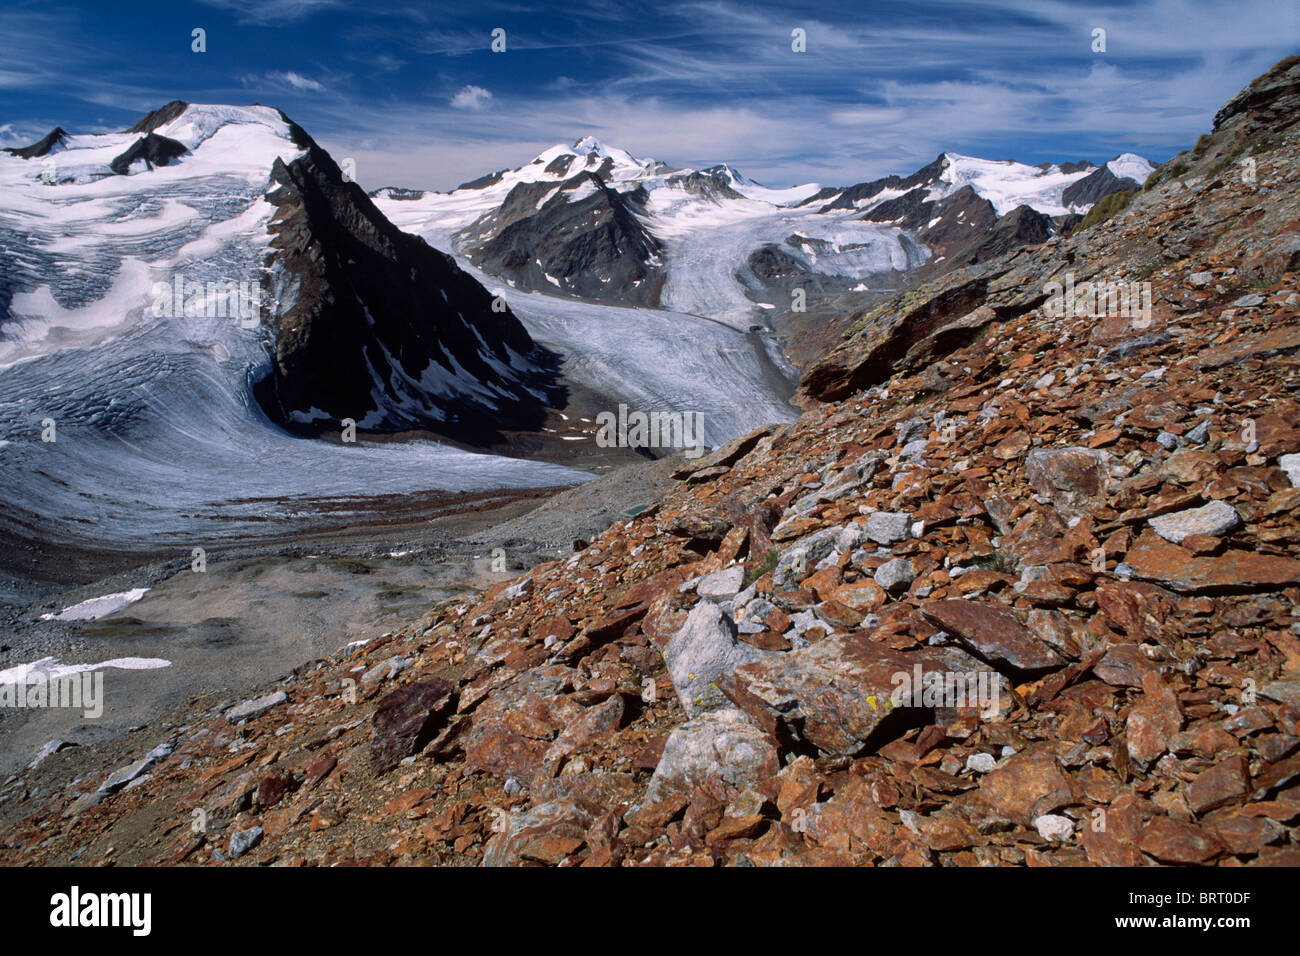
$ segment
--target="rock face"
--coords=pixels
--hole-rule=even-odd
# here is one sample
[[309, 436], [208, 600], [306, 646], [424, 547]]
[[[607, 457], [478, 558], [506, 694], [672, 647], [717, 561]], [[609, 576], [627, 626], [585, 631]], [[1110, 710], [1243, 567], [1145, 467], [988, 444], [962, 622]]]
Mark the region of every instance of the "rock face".
[[421, 428], [473, 443], [488, 444], [502, 429], [535, 430], [543, 419], [545, 404], [562, 399], [555, 383], [558, 357], [538, 347], [502, 301], [495, 308], [492, 296], [444, 254], [390, 224], [356, 183], [345, 182], [335, 162], [293, 123], [293, 135], [306, 154], [287, 165], [276, 161], [268, 200], [278, 208], [271, 225], [274, 252], [268, 265], [285, 276], [283, 294], [291, 303], [275, 320], [275, 364], [255, 392], [270, 417], [293, 429], [338, 431], [342, 419], [352, 419], [360, 429], [382, 431]]
[[1143, 185], [1128, 177], [1117, 177], [1108, 166], [1103, 165], [1087, 176], [1073, 183], [1064, 190], [1061, 203], [1067, 207], [1092, 205], [1111, 193], [1128, 189], [1138, 189]]
[[26, 147], [6, 147], [3, 151], [19, 158], [27, 159], [43, 157], [57, 150], [67, 140], [67, 133], [60, 127], [56, 127], [36, 142]]
[[127, 175], [133, 163], [143, 162], [146, 169], [152, 170], [155, 166], [166, 166], [188, 153], [187, 148], [182, 143], [151, 132], [143, 136], [111, 161], [109, 165], [111, 170], [118, 175]]
[[702, 600], [692, 609], [683, 626], [671, 639], [663, 653], [669, 674], [686, 713], [691, 716], [723, 706], [725, 701], [716, 683], [719, 678], [732, 672], [738, 665], [761, 659], [765, 653], [738, 640], [734, 623], [715, 604]]
[[738, 790], [743, 790], [774, 775], [780, 769], [776, 740], [761, 730], [736, 708], [723, 708], [696, 717], [677, 728], [668, 739], [646, 793], [647, 803], [658, 803], [675, 794], [690, 796], [696, 787], [717, 779]]

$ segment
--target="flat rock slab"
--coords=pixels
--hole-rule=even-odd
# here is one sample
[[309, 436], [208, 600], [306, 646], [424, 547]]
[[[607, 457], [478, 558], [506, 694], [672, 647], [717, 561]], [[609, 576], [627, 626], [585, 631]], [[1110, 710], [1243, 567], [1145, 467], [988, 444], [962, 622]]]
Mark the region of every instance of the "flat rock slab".
[[958, 599], [927, 602], [920, 610], [927, 619], [959, 639], [976, 653], [990, 662], [1004, 664], [1023, 671], [1035, 671], [1064, 666], [1065, 660], [1047, 644], [1039, 639], [1019, 621], [1010, 609], [971, 601]]
[[1270, 588], [1276, 589], [1300, 583], [1300, 561], [1279, 556], [1239, 550], [1230, 550], [1218, 556], [1196, 556], [1182, 547], [1165, 541], [1153, 533], [1144, 533], [1124, 559], [1137, 576], [1145, 580], [1158, 581], [1180, 592], [1192, 593]]
[[392, 768], [431, 738], [449, 710], [453, 697], [453, 687], [440, 677], [400, 687], [378, 702], [374, 715], [370, 754], [370, 767], [376, 775]]
[[1152, 529], [1165, 540], [1178, 544], [1191, 535], [1204, 535], [1219, 537], [1239, 527], [1241, 523], [1241, 518], [1232, 506], [1222, 501], [1215, 501], [1202, 507], [1188, 509], [1152, 518], [1149, 522]]
[[283, 703], [287, 702], [288, 698], [285, 691], [281, 690], [264, 696], [244, 702], [229, 709], [225, 715], [226, 720], [232, 724], [242, 720], [252, 719]]
[[981, 779], [981, 786], [958, 797], [956, 802], [970, 809], [974, 817], [992, 821], [1013, 823], [1028, 827], [1037, 818], [1075, 802], [1075, 796], [1069, 780], [1052, 754], [1043, 750], [1029, 750], [1013, 756]]
[[931, 671], [946, 672], [949, 668], [936, 657], [898, 651], [869, 640], [865, 631], [828, 638], [800, 650], [773, 655], [763, 661], [742, 666], [718, 684], [723, 693], [765, 728], [781, 737], [801, 740], [830, 755], [855, 755], [862, 752], [870, 736], [897, 707], [892, 694], [907, 681], [914, 683], [918, 665], [922, 675]]

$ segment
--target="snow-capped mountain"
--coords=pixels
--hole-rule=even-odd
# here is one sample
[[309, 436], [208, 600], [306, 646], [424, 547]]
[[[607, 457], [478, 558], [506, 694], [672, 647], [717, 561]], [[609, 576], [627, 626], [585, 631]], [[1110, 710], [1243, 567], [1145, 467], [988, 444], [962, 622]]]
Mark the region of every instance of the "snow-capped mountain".
[[584, 476], [567, 468], [470, 453], [428, 442], [381, 447], [302, 441], [282, 427], [329, 429], [336, 437], [349, 417], [364, 431], [422, 426], [447, 432], [534, 426], [547, 402], [556, 360], [536, 345], [508, 308], [497, 311], [488, 292], [449, 257], [394, 227], [306, 134], [275, 109], [173, 103], [122, 133], [47, 136], [36, 149], [0, 155], [0, 471], [7, 530], [47, 540], [63, 532], [102, 535], [104, 541], [146, 540], [156, 533], [207, 535], [213, 527], [271, 527], [320, 497], [439, 488], [454, 491], [573, 483]]
[[1121, 188], [1136, 188], [1153, 167], [1140, 157], [1125, 153], [1106, 164], [1029, 165], [946, 153], [907, 177], [893, 176], [845, 187], [822, 187], [814, 183], [781, 190], [763, 187], [724, 163], [697, 169], [672, 167], [585, 136], [571, 146], [555, 145], [518, 168], [498, 171], [444, 193], [381, 188], [375, 202], [396, 222], [439, 245], [447, 244], [483, 270], [517, 288], [666, 308], [720, 319], [741, 327], [766, 321], [789, 307], [795, 290], [821, 297], [896, 287], [923, 266], [948, 268], [1005, 251], [1009, 242], [1036, 242], [1069, 227], [1103, 195]]
[[[479, 446], [514, 428], [502, 446], [520, 451], [562, 447], [566, 461], [595, 445], [594, 409], [618, 407], [701, 414], [705, 443], [716, 446], [765, 422], [792, 420], [791, 386], [776, 347], [717, 322], [669, 311], [613, 307], [510, 289], [391, 222], [310, 136], [276, 109], [173, 103], [120, 132], [88, 135], [55, 130], [31, 146], [0, 153], [0, 482], [7, 493], [0, 534], [44, 548], [51, 542], [93, 540], [107, 547], [189, 548], [246, 535], [273, 535], [314, 520], [366, 513], [366, 500], [415, 491], [475, 492], [575, 484], [591, 475], [560, 465], [471, 452], [432, 440], [374, 443], [365, 433], [419, 428]], [[503, 200], [508, 184], [496, 199], [467, 210], [456, 225], [465, 226]], [[357, 424], [361, 441], [340, 444], [346, 418]], [[594, 176], [585, 186], [592, 196], [608, 187]], [[390, 198], [380, 202], [398, 210], [419, 204]], [[629, 161], [614, 153], [611, 168]]]

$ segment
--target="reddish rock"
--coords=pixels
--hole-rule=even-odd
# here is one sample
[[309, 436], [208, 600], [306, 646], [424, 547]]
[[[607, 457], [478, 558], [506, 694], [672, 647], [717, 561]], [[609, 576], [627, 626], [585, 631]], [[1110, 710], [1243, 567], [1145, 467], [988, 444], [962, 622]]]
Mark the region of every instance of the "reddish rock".
[[983, 777], [978, 788], [957, 798], [957, 802], [970, 808], [972, 812], [982, 818], [1009, 822], [1027, 826], [1038, 817], [1075, 802], [1072, 786], [1053, 755], [1041, 749], [1034, 749], [1017, 754]]
[[384, 697], [375, 707], [370, 752], [370, 765], [373, 772], [379, 775], [395, 766], [405, 757], [414, 753], [434, 736], [454, 704], [454, 688], [441, 678], [432, 678], [424, 681], [404, 686]]
[[1039, 639], [1007, 608], [966, 600], [927, 601], [922, 607], [922, 614], [934, 624], [955, 636], [986, 660], [1007, 665], [1025, 671], [1034, 671], [1062, 666], [1067, 662], [1049, 646]]
[[1195, 813], [1201, 814], [1245, 797], [1249, 790], [1249, 773], [1244, 757], [1237, 755], [1227, 758], [1204, 771], [1187, 787], [1187, 803]]
[[1128, 553], [1126, 560], [1138, 576], [1147, 580], [1159, 581], [1181, 592], [1194, 593], [1271, 588], [1282, 588], [1300, 583], [1300, 561], [1280, 556], [1233, 549], [1214, 557], [1194, 555], [1186, 549], [1165, 541], [1150, 531], [1142, 535]]
[[938, 658], [895, 651], [871, 641], [865, 632], [829, 637], [812, 646], [743, 665], [718, 683], [719, 689], [740, 708], [749, 713], [763, 726], [783, 735], [803, 740], [827, 754], [851, 755], [859, 753], [874, 730], [896, 707], [892, 693], [901, 686], [900, 679], [913, 680], [916, 666], [923, 672], [947, 669]]
[[1168, 750], [1170, 739], [1182, 726], [1181, 706], [1177, 695], [1155, 672], [1145, 674], [1143, 681], [1143, 694], [1130, 710], [1126, 724], [1127, 750], [1130, 757], [1137, 765], [1144, 768], [1160, 757]]
[[1164, 863], [1183, 864], [1204, 864], [1223, 854], [1226, 849], [1222, 842], [1210, 831], [1202, 827], [1165, 816], [1158, 816], [1147, 824], [1143, 830], [1138, 842], [1143, 852]]

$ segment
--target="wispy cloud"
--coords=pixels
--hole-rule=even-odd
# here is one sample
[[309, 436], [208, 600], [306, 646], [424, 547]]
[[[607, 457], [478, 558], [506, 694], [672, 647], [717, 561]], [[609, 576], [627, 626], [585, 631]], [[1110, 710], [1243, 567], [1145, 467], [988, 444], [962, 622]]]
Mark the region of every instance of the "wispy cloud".
[[323, 11], [341, 8], [347, 5], [341, 0], [199, 0], [203, 4], [233, 12], [240, 22], [258, 24], [284, 23], [302, 19]]
[[[21, 124], [50, 118], [77, 129], [66, 104], [78, 102], [138, 113], [175, 97], [211, 102], [260, 100], [282, 107], [324, 144], [359, 159], [362, 184], [447, 188], [490, 169], [519, 165], [549, 145], [590, 133], [633, 152], [681, 165], [725, 160], [772, 186], [810, 180], [840, 184], [915, 168], [945, 150], [1030, 161], [1107, 158], [1128, 149], [1161, 160], [1206, 130], [1218, 106], [1295, 45], [1300, 9], [1294, 0], [1236, 0], [1229, 13], [1218, 0], [1103, 0], [1084, 7], [1061, 0], [921, 0], [904, 5], [858, 0], [807, 5], [785, 0], [660, 0], [649, 18], [644, 7], [605, 0], [574, 0], [542, 10], [518, 0], [478, 0], [472, 8], [420, 8], [401, 0], [354, 5], [337, 0], [204, 0], [249, 25], [233, 34], [228, 26], [205, 57], [188, 57], [188, 39], [158, 54], [139, 20], [107, 40], [76, 10], [21, 3], [0, 13], [0, 119]], [[490, 53], [491, 29], [507, 30], [507, 53]], [[292, 44], [261, 26], [294, 22]], [[1091, 52], [1092, 29], [1107, 30], [1107, 53]], [[791, 29], [806, 30], [807, 52], [791, 50]], [[238, 70], [231, 70], [230, 41], [239, 40]]]
[[279, 80], [287, 83], [294, 88], [300, 90], [306, 90], [319, 92], [324, 90], [324, 86], [318, 81], [308, 78], [294, 71], [268, 74], [273, 81]]

